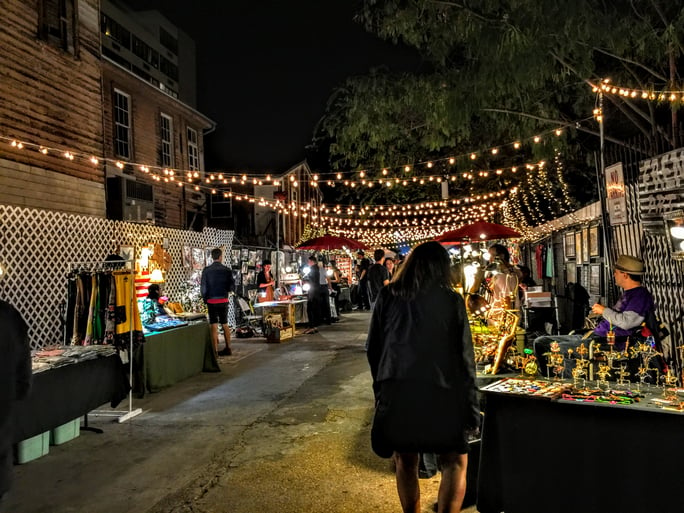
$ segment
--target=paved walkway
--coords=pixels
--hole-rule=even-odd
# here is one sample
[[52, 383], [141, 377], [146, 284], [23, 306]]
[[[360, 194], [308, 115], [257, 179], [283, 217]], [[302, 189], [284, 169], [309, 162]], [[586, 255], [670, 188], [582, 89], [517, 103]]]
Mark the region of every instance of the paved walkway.
[[[222, 373], [202, 374], [134, 402], [133, 406], [143, 408], [143, 414], [121, 425], [103, 417], [89, 417], [89, 424], [105, 429], [103, 435], [83, 431], [77, 439], [50, 449], [49, 455], [15, 468], [16, 483], [11, 495], [0, 511], [16, 513], [141, 513], [324, 513], [395, 513], [401, 511], [389, 462], [375, 456], [370, 449], [369, 432], [373, 403], [370, 378], [363, 348], [369, 317], [367, 311], [346, 314], [341, 322], [321, 328], [318, 334], [303, 336], [282, 344], [266, 344], [263, 339], [235, 340], [235, 356], [221, 358]], [[439, 477], [420, 481], [425, 512], [429, 512], [436, 498]], [[473, 506], [464, 512], [476, 513]]]

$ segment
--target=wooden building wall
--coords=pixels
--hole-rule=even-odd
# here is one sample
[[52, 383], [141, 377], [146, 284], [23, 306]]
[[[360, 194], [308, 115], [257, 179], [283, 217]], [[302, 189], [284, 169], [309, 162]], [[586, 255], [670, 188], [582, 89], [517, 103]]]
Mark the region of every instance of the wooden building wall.
[[203, 132], [211, 127], [211, 123], [206, 118], [111, 62], [103, 59], [104, 152], [107, 158], [118, 159], [114, 146], [115, 130], [113, 119], [113, 101], [115, 89], [121, 91], [130, 96], [131, 122], [131, 136], [130, 159], [131, 167], [137, 179], [154, 185], [156, 220], [157, 224], [173, 228], [185, 228], [187, 224], [186, 212], [198, 211], [205, 203], [204, 192], [196, 192], [186, 187], [181, 188], [173, 184], [165, 184], [148, 179], [139, 169], [139, 165], [161, 166], [160, 114], [165, 113], [173, 118], [173, 142], [174, 172], [183, 178], [189, 167], [187, 151], [187, 127], [197, 130], [201, 167], [203, 159]]
[[[101, 73], [100, 69], [99, 16], [97, 0], [78, 0], [77, 51], [71, 53], [52, 46], [38, 38], [38, 2], [4, 0], [0, 14], [0, 137], [0, 181], [3, 191], [0, 202], [30, 207], [54, 209], [65, 206], [70, 212], [104, 216], [104, 174], [102, 165], [94, 165], [86, 158], [65, 159], [59, 151], [50, 151], [45, 155], [37, 151], [39, 146], [71, 151], [89, 157], [102, 155]], [[38, 146], [19, 149], [10, 146], [6, 138], [15, 138]], [[57, 197], [70, 190], [73, 202], [63, 205]], [[73, 190], [78, 190], [79, 197], [74, 197]]]

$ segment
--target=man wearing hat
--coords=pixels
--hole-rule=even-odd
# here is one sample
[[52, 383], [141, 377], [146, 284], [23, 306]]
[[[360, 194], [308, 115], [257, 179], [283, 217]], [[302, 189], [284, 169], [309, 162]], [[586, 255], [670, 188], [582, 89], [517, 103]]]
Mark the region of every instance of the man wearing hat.
[[570, 377], [571, 363], [567, 353], [568, 349], [577, 349], [583, 341], [587, 349], [591, 341], [599, 341], [602, 350], [609, 350], [606, 340], [607, 334], [612, 330], [615, 336], [615, 345], [614, 350], [619, 351], [624, 350], [627, 339], [635, 333], [641, 325], [649, 311], [655, 308], [654, 301], [649, 291], [642, 286], [641, 281], [645, 272], [643, 260], [627, 255], [619, 255], [613, 271], [615, 284], [624, 291], [612, 309], [596, 302], [592, 307], [592, 314], [604, 317], [593, 330], [586, 336], [576, 335], [544, 336], [536, 338], [534, 342], [534, 351], [539, 363], [539, 370], [542, 374], [546, 374], [546, 358], [544, 354], [549, 352], [552, 341], [558, 342], [562, 353], [565, 357], [565, 377]]

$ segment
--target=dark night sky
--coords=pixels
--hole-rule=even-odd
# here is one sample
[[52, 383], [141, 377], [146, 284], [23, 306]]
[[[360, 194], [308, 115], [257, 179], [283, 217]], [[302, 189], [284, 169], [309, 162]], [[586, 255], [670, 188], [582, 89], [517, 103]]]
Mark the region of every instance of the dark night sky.
[[351, 0], [305, 0], [283, 1], [223, 0], [189, 2], [177, 0], [129, 1], [136, 9], [155, 8], [195, 40], [197, 47], [198, 71], [198, 110], [218, 123], [217, 130], [205, 139], [207, 170], [220, 169], [246, 171], [283, 171], [305, 158], [305, 146], [310, 143], [315, 125], [322, 116], [330, 93], [349, 76], [366, 73], [370, 68], [385, 65], [393, 70], [416, 70], [420, 62], [413, 51], [395, 46], [368, 33], [353, 20], [355, 2]]

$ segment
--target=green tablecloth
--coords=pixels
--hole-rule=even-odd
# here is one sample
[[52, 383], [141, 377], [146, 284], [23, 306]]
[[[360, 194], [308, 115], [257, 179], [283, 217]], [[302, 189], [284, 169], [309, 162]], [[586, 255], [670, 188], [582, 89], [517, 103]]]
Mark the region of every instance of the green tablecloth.
[[137, 351], [136, 357], [141, 360], [144, 388], [136, 387], [137, 393], [144, 393], [144, 390], [154, 392], [202, 372], [219, 372], [220, 370], [212, 345], [209, 324], [205, 322], [201, 322], [166, 331], [145, 335], [145, 342], [142, 346], [142, 351]]

